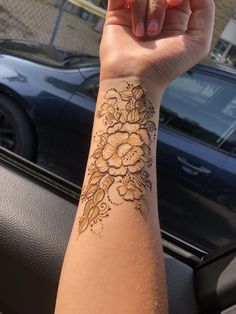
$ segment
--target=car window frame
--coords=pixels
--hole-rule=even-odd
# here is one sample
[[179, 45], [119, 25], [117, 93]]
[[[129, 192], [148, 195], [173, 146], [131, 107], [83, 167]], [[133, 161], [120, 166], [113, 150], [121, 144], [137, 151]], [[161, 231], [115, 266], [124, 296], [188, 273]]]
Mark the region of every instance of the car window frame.
[[[232, 131], [229, 136], [222, 144], [225, 148], [221, 148], [224, 149], [227, 153], [228, 151], [228, 153], [231, 157], [236, 158], [236, 125], [235, 127]], [[229, 140], [232, 138], [232, 141]], [[229, 148], [227, 147], [228, 145], [229, 147]]]

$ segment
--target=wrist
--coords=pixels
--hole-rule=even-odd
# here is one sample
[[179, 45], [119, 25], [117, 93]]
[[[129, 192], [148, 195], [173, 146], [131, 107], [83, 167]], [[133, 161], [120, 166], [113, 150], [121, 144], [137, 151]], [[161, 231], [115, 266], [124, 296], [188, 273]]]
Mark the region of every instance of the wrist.
[[[155, 109], [159, 109], [160, 103], [166, 88], [166, 86], [159, 84], [154, 80], [150, 77], [146, 76], [137, 76], [135, 75], [115, 77], [109, 76], [111, 77], [104, 76], [101, 70], [100, 80], [99, 95], [104, 95], [107, 91], [112, 89], [120, 91], [130, 90], [131, 91], [134, 87], [134, 99], [137, 99], [138, 95], [135, 95], [135, 92], [137, 92], [137, 86], [141, 87], [145, 96]], [[101, 106], [101, 102], [98, 102], [97, 106]]]
[[163, 74], [166, 71], [163, 71], [163, 67], [158, 66], [150, 61], [146, 62], [142, 61], [142, 58], [131, 56], [133, 57], [126, 56], [122, 61], [119, 55], [115, 54], [111, 54], [104, 56], [104, 53], [100, 53], [101, 63], [101, 69], [100, 75], [101, 81], [105, 80], [116, 79], [131, 78], [135, 78], [141, 81], [150, 81], [151, 86], [155, 84], [159, 88], [165, 89], [168, 86], [169, 82], [167, 75]]

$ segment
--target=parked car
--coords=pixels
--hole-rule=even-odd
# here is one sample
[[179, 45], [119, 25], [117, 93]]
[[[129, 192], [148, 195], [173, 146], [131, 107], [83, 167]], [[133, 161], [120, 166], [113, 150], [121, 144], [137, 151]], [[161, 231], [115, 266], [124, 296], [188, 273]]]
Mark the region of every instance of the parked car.
[[[210, 251], [236, 240], [236, 72], [221, 66], [210, 66], [201, 64], [196, 66], [174, 81], [166, 91], [161, 106], [158, 142], [158, 195], [161, 226], [163, 230], [179, 237], [206, 251]], [[88, 152], [99, 81], [99, 60], [95, 57], [84, 56], [51, 47], [30, 43], [6, 41], [0, 41], [0, 144], [7, 148], [32, 160], [77, 184], [82, 185]]]

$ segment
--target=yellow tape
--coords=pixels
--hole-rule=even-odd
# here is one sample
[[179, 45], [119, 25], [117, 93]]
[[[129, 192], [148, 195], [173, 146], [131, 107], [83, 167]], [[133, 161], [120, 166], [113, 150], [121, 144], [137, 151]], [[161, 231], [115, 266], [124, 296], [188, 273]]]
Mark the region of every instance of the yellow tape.
[[97, 6], [92, 3], [85, 0], [67, 0], [73, 4], [85, 9], [91, 13], [98, 16], [104, 18], [105, 20], [106, 14], [106, 10], [103, 9]]

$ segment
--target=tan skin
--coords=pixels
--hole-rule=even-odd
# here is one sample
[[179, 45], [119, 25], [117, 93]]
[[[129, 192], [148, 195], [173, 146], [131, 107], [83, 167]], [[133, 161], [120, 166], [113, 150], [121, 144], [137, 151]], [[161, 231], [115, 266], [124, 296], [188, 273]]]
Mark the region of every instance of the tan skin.
[[164, 259], [161, 242], [157, 203], [156, 160], [156, 132], [158, 128], [158, 117], [161, 99], [167, 85], [179, 75], [199, 61], [208, 53], [213, 29], [214, 11], [214, 0], [129, 0], [128, 6], [125, 0], [110, 0], [108, 12], [101, 45], [101, 74], [99, 94], [97, 102], [91, 145], [81, 198], [68, 246], [61, 275], [55, 314], [168, 314], [167, 292], [164, 265]]
[[[131, 3], [131, 10], [124, 9], [124, 0], [119, 0], [115, 1], [110, 1], [110, 9], [107, 16], [100, 52], [102, 69], [102, 75], [100, 79], [125, 77], [131, 75], [149, 78], [165, 86], [176, 77], [203, 58], [209, 51], [213, 29], [214, 9], [214, 4], [212, 0], [190, 0], [149, 1], [137, 0]], [[147, 28], [143, 37], [136, 37], [134, 31], [139, 20], [143, 21]], [[158, 21], [159, 27], [157, 35], [148, 33], [148, 25], [155, 17]], [[154, 2], [163, 4], [158, 4], [161, 8], [157, 8], [155, 12], [150, 13], [149, 7], [155, 7]], [[125, 58], [125, 64], [121, 63], [121, 56]], [[143, 5], [146, 9], [141, 9]], [[132, 20], [129, 18], [132, 14]]]

